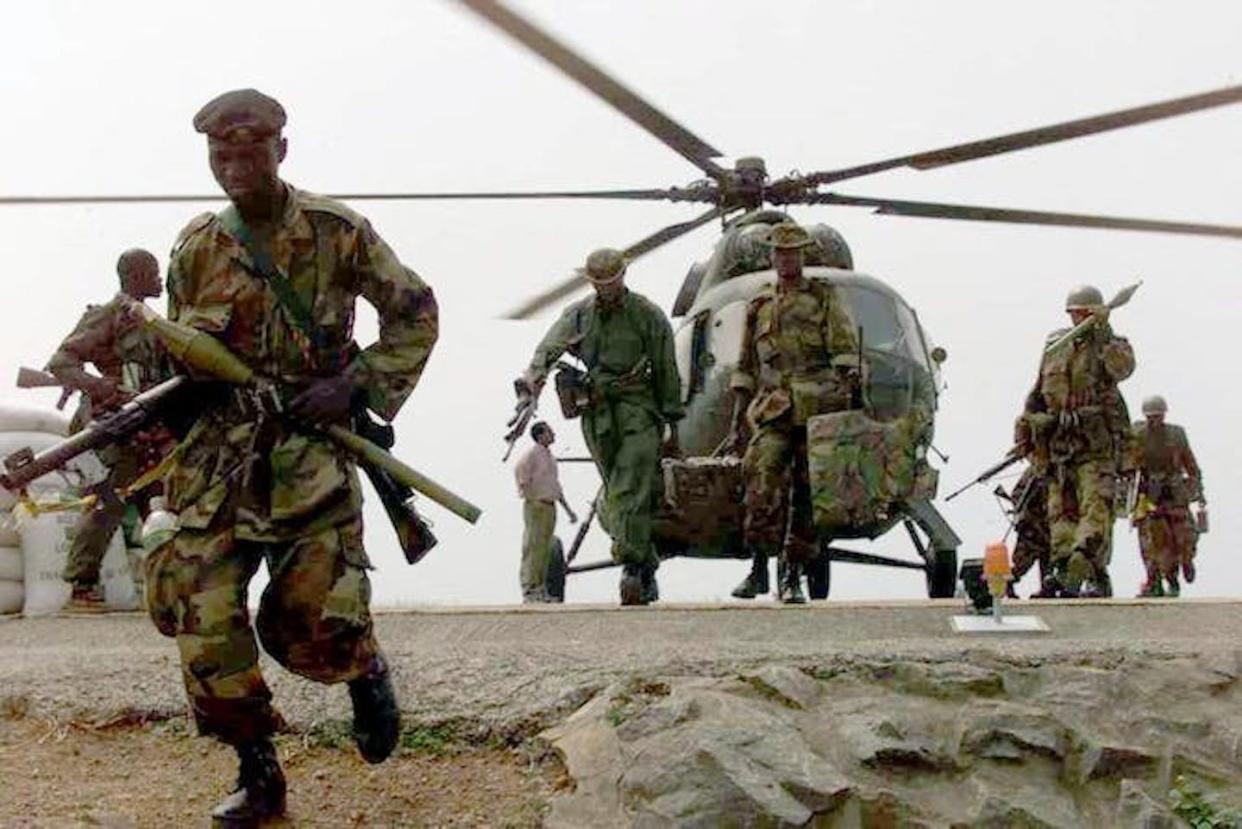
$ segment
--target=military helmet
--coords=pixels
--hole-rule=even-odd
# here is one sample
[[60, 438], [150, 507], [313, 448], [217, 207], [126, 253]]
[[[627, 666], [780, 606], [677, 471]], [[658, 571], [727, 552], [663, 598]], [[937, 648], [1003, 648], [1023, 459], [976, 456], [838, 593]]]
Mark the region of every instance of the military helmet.
[[1166, 400], [1161, 395], [1153, 395], [1144, 399], [1142, 403], [1142, 412], [1145, 416], [1154, 415], [1162, 415], [1166, 413], [1168, 408]]
[[611, 248], [602, 248], [592, 252], [587, 258], [585, 265], [581, 271], [583, 276], [592, 283], [601, 285], [610, 283], [621, 277], [626, 269], [626, 261], [623, 254], [619, 251]]
[[764, 240], [764, 244], [775, 249], [799, 249], [814, 244], [814, 240], [804, 228], [793, 221], [779, 223], [771, 228]]
[[1088, 285], [1082, 285], [1072, 289], [1066, 297], [1065, 311], [1080, 310], [1088, 310], [1101, 307], [1104, 303], [1102, 294], [1096, 287]]
[[851, 251], [843, 236], [836, 229], [824, 224], [815, 224], [808, 229], [818, 248], [817, 262], [823, 266], [849, 270], [853, 270], [853, 260]]

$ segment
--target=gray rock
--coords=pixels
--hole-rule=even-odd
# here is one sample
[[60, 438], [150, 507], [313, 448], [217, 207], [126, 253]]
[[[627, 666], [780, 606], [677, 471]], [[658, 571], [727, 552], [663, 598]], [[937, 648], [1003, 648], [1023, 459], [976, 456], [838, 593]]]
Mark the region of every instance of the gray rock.
[[943, 742], [927, 728], [906, 718], [869, 711], [842, 715], [835, 726], [844, 744], [858, 762], [865, 766], [893, 771], [925, 771], [936, 772], [953, 770], [957, 765]]
[[1166, 807], [1148, 795], [1136, 781], [1124, 780], [1121, 785], [1116, 815], [1117, 824], [1128, 829], [1174, 829], [1182, 824]]
[[1079, 766], [1081, 782], [1107, 778], [1129, 779], [1153, 777], [1157, 774], [1160, 764], [1159, 757], [1142, 748], [1126, 746], [1117, 746], [1098, 743], [1088, 743], [1083, 750]]
[[[1053, 716], [1038, 709], [1008, 704], [989, 703], [968, 709], [963, 712], [964, 723], [960, 749], [964, 753], [996, 759], [1021, 759], [1029, 754], [1047, 757], [1054, 760], [1063, 760], [1067, 754], [1070, 741], [1068, 728]], [[1012, 756], [1015, 750], [1019, 756]]]
[[989, 697], [1002, 696], [1005, 691], [1004, 677], [999, 672], [966, 663], [932, 663], [905, 662], [873, 667], [872, 672], [873, 678], [905, 693], [947, 700], [960, 700], [978, 696]]

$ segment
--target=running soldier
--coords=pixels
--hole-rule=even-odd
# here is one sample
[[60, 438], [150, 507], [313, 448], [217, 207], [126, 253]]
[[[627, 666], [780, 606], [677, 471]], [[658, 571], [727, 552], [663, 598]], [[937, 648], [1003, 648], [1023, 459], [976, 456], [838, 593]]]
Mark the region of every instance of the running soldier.
[[[259, 651], [247, 608], [247, 586], [264, 560], [270, 576], [255, 623], [266, 652], [286, 668], [318, 683], [347, 683], [358, 750], [368, 763], [383, 762], [396, 745], [400, 720], [388, 663], [374, 636], [370, 608], [369, 562], [363, 543], [361, 487], [354, 462], [335, 443], [297, 423], [346, 424], [352, 405], [361, 404], [390, 421], [415, 388], [437, 336], [437, 306], [429, 288], [402, 264], [364, 218], [336, 201], [293, 188], [277, 175], [287, 149], [281, 104], [255, 90], [236, 90], [213, 99], [194, 116], [194, 129], [206, 135], [210, 169], [231, 203], [221, 214], [202, 213], [180, 232], [169, 261], [169, 319], [213, 335], [279, 390], [280, 404], [239, 393], [231, 386], [202, 386], [196, 419], [177, 451], [166, 482], [169, 505], [180, 517], [174, 540], [152, 552], [147, 563], [148, 609], [159, 631], [177, 640], [190, 706], [200, 734], [215, 736], [236, 748], [240, 763], [236, 790], [212, 812], [217, 827], [249, 826], [285, 811], [286, 785], [271, 738], [282, 722], [259, 668]], [[364, 350], [355, 346], [352, 329], [356, 300], [361, 296], [377, 310], [380, 340]]]

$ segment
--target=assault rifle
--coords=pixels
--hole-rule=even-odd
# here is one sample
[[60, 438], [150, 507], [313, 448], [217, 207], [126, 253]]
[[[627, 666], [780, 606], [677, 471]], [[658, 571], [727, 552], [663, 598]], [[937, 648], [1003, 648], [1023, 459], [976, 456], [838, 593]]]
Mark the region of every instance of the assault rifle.
[[19, 368], [16, 383], [17, 388], [30, 388], [61, 387], [62, 391], [56, 405], [57, 410], [62, 410], [75, 390], [65, 385], [51, 373], [23, 366]]
[[986, 469], [978, 476], [946, 497], [947, 502], [976, 485], [984, 483], [1020, 461], [1024, 456], [1019, 447], [1015, 446], [996, 464]]
[[507, 462], [518, 440], [525, 432], [537, 409], [537, 399], [524, 384], [520, 379], [513, 383], [518, 399], [513, 416], [505, 425], [510, 428], [503, 438], [507, 445], [506, 450], [502, 458], [502, 462]]

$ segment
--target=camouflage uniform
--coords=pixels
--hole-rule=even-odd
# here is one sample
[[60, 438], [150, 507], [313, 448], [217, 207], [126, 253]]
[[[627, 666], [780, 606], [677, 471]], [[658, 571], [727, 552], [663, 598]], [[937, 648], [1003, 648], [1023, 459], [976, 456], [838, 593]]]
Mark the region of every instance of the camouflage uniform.
[[[105, 305], [88, 307], [73, 331], [61, 344], [46, 366], [54, 374], [79, 370], [91, 362], [103, 377], [113, 382], [120, 391], [136, 395], [170, 376], [168, 361], [159, 342], [125, 311], [129, 298], [119, 294]], [[84, 513], [74, 529], [63, 577], [66, 581], [82, 586], [99, 584], [101, 563], [113, 536], [125, 517], [126, 503], [116, 494], [136, 481], [142, 472], [159, 461], [171, 447], [170, 436], [161, 427], [153, 427], [120, 444], [109, 446], [96, 452], [108, 470], [106, 481], [95, 489], [99, 496], [95, 506]], [[71, 433], [75, 433], [97, 416], [113, 408], [115, 401], [92, 401], [84, 392], [79, 407], [71, 423]], [[139, 498], [138, 509], [144, 511], [145, 498]]]
[[[148, 608], [160, 632], [177, 638], [189, 700], [200, 731], [238, 746], [266, 738], [280, 722], [258, 665], [258, 650], [247, 612], [247, 585], [264, 559], [271, 577], [260, 604], [256, 627], [266, 650], [288, 669], [320, 683], [344, 682], [383, 669], [369, 611], [369, 562], [362, 543], [361, 492], [355, 463], [330, 440], [296, 426], [231, 388], [220, 388], [214, 396], [204, 393], [203, 411], [183, 441], [166, 482], [170, 507], [179, 514], [180, 530], [172, 541], [148, 557]], [[401, 263], [365, 219], [338, 202], [287, 187], [285, 209], [273, 224], [267, 252], [310, 313], [310, 325], [301, 325], [256, 269], [247, 251], [215, 214], [201, 214], [183, 230], [172, 252], [169, 276], [169, 318], [213, 334], [258, 373], [277, 382], [289, 399], [317, 377], [350, 376], [370, 409], [391, 420], [417, 383], [437, 336], [437, 307], [430, 289]], [[363, 296], [379, 313], [380, 341], [359, 352], [352, 341], [355, 300]]]
[[[1117, 384], [1133, 373], [1135, 362], [1129, 341], [1115, 335], [1106, 322], [1100, 322], [1089, 332], [1043, 356], [1035, 389], [1028, 398], [1025, 417], [1032, 437], [1027, 457], [1047, 482], [1047, 509], [1052, 567], [1059, 584], [1074, 595], [1087, 580], [1107, 593], [1111, 589], [1107, 569], [1110, 557], [1116, 483], [1129, 434], [1129, 416]], [[1066, 332], [1057, 331], [1049, 339], [1049, 345]]]
[[1189, 508], [1191, 501], [1203, 501], [1201, 474], [1183, 427], [1166, 423], [1155, 425], [1142, 421], [1134, 423], [1132, 448], [1134, 464], [1138, 476], [1137, 493], [1147, 506], [1138, 510], [1135, 519], [1139, 532], [1141, 554], [1146, 569], [1149, 588], [1158, 585], [1161, 578], [1166, 579], [1175, 595], [1178, 590], [1178, 572], [1180, 566], [1188, 581], [1193, 580], [1193, 564], [1198, 535]]
[[675, 360], [671, 325], [662, 311], [646, 298], [627, 289], [616, 304], [592, 296], [570, 305], [537, 346], [525, 376], [534, 387], [542, 384], [559, 357], [567, 351], [582, 361], [588, 370], [592, 391], [592, 403], [582, 416], [583, 437], [600, 473], [604, 488], [599, 521], [613, 539], [612, 558], [621, 564], [639, 568], [657, 568], [659, 560], [652, 542], [652, 525], [658, 497], [660, 448], [665, 424], [675, 424], [684, 415], [680, 378]]
[[1012, 517], [1016, 539], [1014, 545], [1012, 565], [1013, 583], [1017, 582], [1038, 563], [1041, 579], [1049, 571], [1050, 543], [1046, 494], [1047, 490], [1045, 479], [1032, 466], [1028, 466], [1014, 486], [1010, 497], [1014, 506]]
[[[811, 416], [847, 409], [851, 403], [852, 387], [840, 375], [842, 365], [855, 366], [858, 345], [853, 323], [833, 288], [827, 283], [802, 277], [789, 289], [769, 285], [750, 301], [737, 366], [730, 381], [731, 388], [754, 393], [746, 413], [753, 433], [743, 459], [745, 516], [742, 530], [746, 544], [762, 555], [781, 555], [783, 560], [801, 564], [814, 556], [816, 547], [811, 510], [807, 461], [807, 421]], [[787, 523], [792, 541], [784, 551]], [[792, 497], [792, 521], [789, 515]]]

